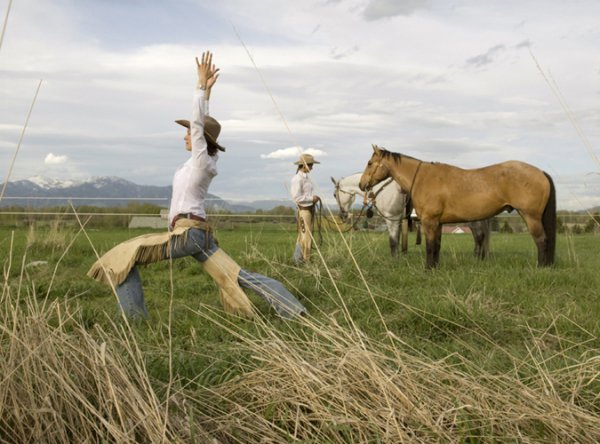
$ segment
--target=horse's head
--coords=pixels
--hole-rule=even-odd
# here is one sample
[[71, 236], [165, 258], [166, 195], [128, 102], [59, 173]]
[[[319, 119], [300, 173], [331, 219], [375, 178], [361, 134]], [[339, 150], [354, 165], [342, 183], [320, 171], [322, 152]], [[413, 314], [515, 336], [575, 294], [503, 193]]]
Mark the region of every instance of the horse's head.
[[337, 182], [332, 176], [331, 179], [335, 186], [334, 192], [334, 196], [338, 205], [341, 219], [344, 223], [348, 220], [348, 216], [355, 199], [355, 193], [352, 191], [346, 190], [343, 184], [342, 185], [342, 180], [338, 181]]
[[385, 150], [380, 148], [376, 145], [372, 145], [374, 152], [365, 169], [359, 183], [359, 188], [363, 191], [369, 190], [378, 183], [390, 176], [390, 171], [384, 156]]

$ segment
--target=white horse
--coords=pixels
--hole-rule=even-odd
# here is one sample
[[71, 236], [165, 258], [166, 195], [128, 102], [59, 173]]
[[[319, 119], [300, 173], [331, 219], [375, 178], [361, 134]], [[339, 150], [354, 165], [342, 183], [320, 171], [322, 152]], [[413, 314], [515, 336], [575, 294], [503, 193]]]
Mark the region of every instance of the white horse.
[[[388, 230], [390, 248], [392, 257], [398, 257], [398, 246], [401, 230], [402, 232], [402, 252], [407, 253], [408, 219], [410, 209], [406, 208], [408, 194], [403, 192], [395, 180], [386, 180], [376, 185], [370, 192], [371, 196], [370, 200], [377, 211], [385, 220]], [[357, 173], [340, 179], [336, 181], [332, 176], [331, 179], [335, 186], [334, 196], [338, 204], [341, 220], [347, 221], [352, 206], [357, 195], [364, 200], [364, 193], [358, 186], [362, 173]], [[491, 219], [467, 223], [475, 241], [474, 256], [484, 260], [489, 254], [490, 223]], [[420, 244], [420, 228], [417, 228], [417, 244]]]
[[[405, 218], [406, 194], [402, 192], [400, 186], [393, 180], [386, 180], [376, 185], [371, 191], [372, 195], [374, 196], [373, 205], [380, 215], [384, 218], [388, 230], [391, 253], [393, 257], [397, 257], [398, 253], [398, 246], [400, 235], [402, 221], [407, 219]], [[362, 173], [358, 173], [342, 178], [337, 182], [332, 176], [331, 179], [335, 186], [334, 196], [338, 204], [341, 218], [344, 222], [348, 220], [349, 213], [357, 195], [364, 200], [364, 192], [360, 190], [358, 186]], [[407, 250], [407, 233], [403, 233], [402, 246], [402, 250], [405, 254]], [[407, 225], [404, 231], [408, 231]]]

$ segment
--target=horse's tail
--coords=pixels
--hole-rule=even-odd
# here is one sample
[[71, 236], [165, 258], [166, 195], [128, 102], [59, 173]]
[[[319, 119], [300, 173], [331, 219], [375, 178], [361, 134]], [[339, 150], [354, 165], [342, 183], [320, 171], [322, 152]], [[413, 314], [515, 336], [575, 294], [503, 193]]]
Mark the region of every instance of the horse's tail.
[[550, 175], [544, 172], [545, 175], [549, 182], [550, 188], [550, 193], [542, 217], [542, 223], [544, 230], [546, 239], [545, 258], [545, 265], [553, 265], [555, 257], [556, 235], [556, 192], [554, 183]]

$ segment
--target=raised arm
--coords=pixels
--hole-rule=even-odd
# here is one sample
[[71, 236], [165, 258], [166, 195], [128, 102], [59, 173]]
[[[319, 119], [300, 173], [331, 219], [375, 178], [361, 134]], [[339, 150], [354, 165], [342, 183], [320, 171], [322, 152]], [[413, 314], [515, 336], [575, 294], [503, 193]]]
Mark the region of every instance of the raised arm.
[[212, 54], [208, 51], [202, 53], [201, 60], [196, 57], [197, 71], [198, 79], [193, 101], [192, 118], [190, 122], [192, 153], [196, 166], [199, 167], [205, 166], [204, 158], [207, 154], [207, 142], [204, 135], [204, 129], [205, 117], [208, 113], [208, 102], [207, 97], [218, 76], [218, 70], [212, 62]]

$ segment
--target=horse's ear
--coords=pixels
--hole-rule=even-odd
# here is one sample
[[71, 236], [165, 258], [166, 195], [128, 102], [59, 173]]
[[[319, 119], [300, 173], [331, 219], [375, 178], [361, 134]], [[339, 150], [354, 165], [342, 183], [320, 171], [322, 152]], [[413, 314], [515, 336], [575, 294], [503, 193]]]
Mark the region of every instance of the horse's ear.
[[381, 150], [376, 144], [372, 144], [372, 147], [375, 153], [379, 153]]
[[333, 184], [337, 186], [337, 181], [332, 177], [330, 177], [332, 182], [333, 182]]

